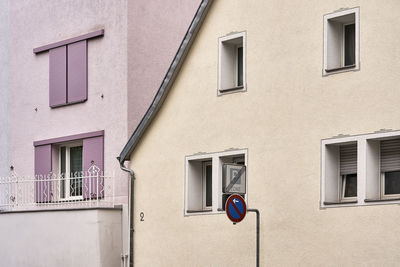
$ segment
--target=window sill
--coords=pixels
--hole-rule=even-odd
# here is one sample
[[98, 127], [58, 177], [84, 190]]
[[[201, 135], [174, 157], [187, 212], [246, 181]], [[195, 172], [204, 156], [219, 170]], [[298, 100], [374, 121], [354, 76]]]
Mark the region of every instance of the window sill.
[[187, 210], [186, 212], [187, 214], [202, 213], [210, 213], [212, 212], [211, 208], [210, 210]]
[[396, 201], [400, 201], [400, 198], [387, 198], [385, 199], [365, 199], [364, 202], [381, 202]]
[[351, 204], [355, 204], [359, 202], [356, 200], [353, 201], [349, 201], [339, 202], [323, 202], [324, 205], [340, 205]]
[[50, 105], [48, 106], [52, 109], [61, 108], [59, 107], [64, 107], [77, 104], [86, 102], [87, 100], [88, 99], [83, 99], [83, 100], [71, 102], [66, 103], [57, 105]]
[[325, 69], [326, 74], [327, 73], [330, 73], [338, 71], [352, 69], [356, 67], [356, 65], [354, 64], [352, 65], [350, 65], [336, 68], [330, 69]]
[[231, 92], [235, 91], [239, 91], [244, 89], [244, 88], [243, 84], [242, 86], [238, 86], [230, 88], [222, 89], [220, 89], [218, 90], [220, 94]]

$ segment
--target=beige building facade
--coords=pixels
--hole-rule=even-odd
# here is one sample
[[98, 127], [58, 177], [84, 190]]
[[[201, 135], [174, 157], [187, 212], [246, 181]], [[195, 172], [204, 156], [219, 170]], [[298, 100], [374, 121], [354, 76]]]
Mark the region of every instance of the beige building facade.
[[[384, 171], [385, 143], [400, 138], [399, 77], [400, 61], [398, 1], [274, 1], [214, 1], [172, 86], [164, 103], [130, 155], [130, 167], [135, 173], [134, 266], [256, 266], [256, 222], [254, 213], [248, 213], [243, 221], [233, 226], [223, 210], [222, 168], [224, 163], [239, 161], [247, 167], [246, 198], [248, 208], [259, 209], [261, 216], [260, 266], [397, 266], [400, 259], [398, 249], [400, 245], [397, 176], [389, 179], [388, 172], [396, 173], [396, 166]], [[349, 165], [352, 171], [344, 172], [345, 150], [350, 145], [355, 146]], [[229, 72], [231, 84], [225, 81]], [[207, 189], [203, 182], [212, 184]]]

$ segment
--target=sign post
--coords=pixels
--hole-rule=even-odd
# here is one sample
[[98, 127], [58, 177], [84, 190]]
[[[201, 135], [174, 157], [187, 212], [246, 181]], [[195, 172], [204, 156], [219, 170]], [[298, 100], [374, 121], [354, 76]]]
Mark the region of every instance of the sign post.
[[260, 248], [260, 214], [258, 210], [259, 209], [249, 209], [246, 211], [251, 212], [255, 212], [256, 214], [256, 250], [256, 266], [259, 267], [260, 265], [260, 256], [259, 252]]
[[256, 213], [256, 266], [259, 267], [260, 261], [259, 251], [260, 247], [260, 215], [258, 210], [256, 209], [247, 209], [245, 201], [240, 195], [234, 194], [227, 199], [227, 200], [225, 204], [225, 210], [228, 218], [235, 224], [242, 221], [243, 220], [245, 216], [247, 211]]
[[260, 246], [260, 214], [258, 209], [247, 209], [246, 202], [240, 194], [244, 195], [246, 192], [246, 166], [237, 164], [228, 163], [223, 165], [223, 191], [224, 195], [229, 196], [225, 203], [225, 210], [228, 218], [235, 224], [243, 220], [247, 212], [256, 212], [256, 266], [259, 267], [260, 265], [260, 252], [259, 254]]

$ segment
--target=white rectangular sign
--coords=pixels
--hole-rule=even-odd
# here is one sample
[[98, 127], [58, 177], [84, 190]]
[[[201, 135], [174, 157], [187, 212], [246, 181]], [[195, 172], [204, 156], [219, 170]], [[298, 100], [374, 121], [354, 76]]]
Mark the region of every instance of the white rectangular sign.
[[224, 193], [232, 193], [245, 194], [246, 192], [246, 166], [242, 165], [234, 164], [223, 164], [223, 187]]

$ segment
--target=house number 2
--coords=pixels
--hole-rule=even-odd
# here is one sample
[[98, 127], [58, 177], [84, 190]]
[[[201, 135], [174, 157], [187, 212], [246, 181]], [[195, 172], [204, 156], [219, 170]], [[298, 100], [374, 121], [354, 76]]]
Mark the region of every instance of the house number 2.
[[140, 215], [140, 221], [144, 221], [144, 216], [145, 216], [144, 212], [141, 212]]

